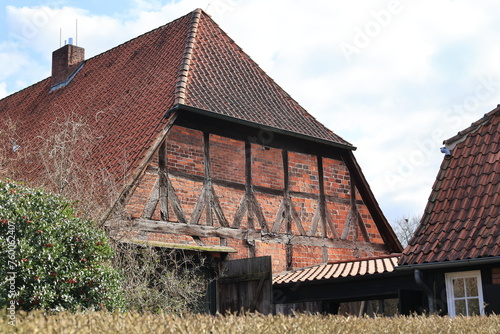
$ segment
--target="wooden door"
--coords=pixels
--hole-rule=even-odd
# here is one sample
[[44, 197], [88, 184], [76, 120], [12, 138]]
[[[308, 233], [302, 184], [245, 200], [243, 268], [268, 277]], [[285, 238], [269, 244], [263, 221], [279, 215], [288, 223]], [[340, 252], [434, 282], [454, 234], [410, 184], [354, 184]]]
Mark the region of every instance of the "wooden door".
[[257, 312], [264, 314], [268, 314], [272, 311], [271, 307], [272, 303], [272, 268], [270, 255], [264, 257], [260, 257], [236, 260], [224, 262], [222, 265], [221, 275], [218, 280], [219, 313], [244, 311]]

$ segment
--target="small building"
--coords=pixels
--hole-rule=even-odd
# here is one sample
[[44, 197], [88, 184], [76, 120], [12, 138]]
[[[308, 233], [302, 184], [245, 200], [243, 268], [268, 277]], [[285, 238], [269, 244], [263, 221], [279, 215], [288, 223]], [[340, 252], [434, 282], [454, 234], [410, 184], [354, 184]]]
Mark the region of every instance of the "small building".
[[[378, 301], [378, 313], [385, 313], [383, 300], [398, 299], [398, 313], [407, 315], [415, 313], [434, 313], [453, 316], [500, 313], [500, 106], [455, 136], [445, 141], [441, 152], [445, 154], [421, 222], [408, 246], [401, 254], [343, 261], [337, 261], [281, 273], [274, 277], [275, 304], [288, 303], [306, 310], [333, 313], [342, 312], [341, 303], [361, 301]], [[359, 309], [361, 315], [367, 310]]]
[[[89, 59], [85, 59], [83, 47], [67, 44], [53, 53], [52, 76], [5, 98], [0, 101], [0, 118], [15, 124], [15, 131], [5, 142], [14, 145], [7, 152], [11, 162], [16, 164], [17, 178], [43, 184], [46, 156], [39, 156], [46, 146], [48, 133], [60, 131], [56, 122], [71, 118], [83, 128], [91, 129], [93, 140], [76, 143], [72, 166], [82, 167], [76, 177], [83, 190], [97, 189], [96, 199], [110, 202], [102, 218], [111, 236], [121, 241], [200, 252], [227, 266], [231, 261], [270, 256], [270, 265], [256, 265], [261, 275], [248, 276], [251, 265], [236, 263], [233, 278], [219, 279], [218, 284], [230, 286], [227, 295], [236, 297], [225, 306], [218, 305], [219, 310], [245, 307], [265, 313], [271, 312], [270, 305], [264, 306], [248, 298], [238, 301], [234, 283], [251, 281], [260, 292], [259, 282], [249, 278], [263, 277], [270, 289], [271, 272], [281, 272], [330, 262], [382, 256], [403, 251], [401, 246], [380, 208], [353, 154], [355, 147], [320, 123], [295, 101], [258, 66], [206, 13], [198, 9], [172, 22]], [[225, 267], [224, 276], [233, 269]], [[61, 186], [68, 182], [63, 176]], [[115, 194], [107, 191], [116, 187]]]
[[456, 136], [444, 141], [445, 146], [442, 150], [445, 154], [421, 221], [412, 239], [400, 258], [398, 271], [412, 271], [421, 288], [421, 292], [400, 301], [414, 309], [423, 308], [431, 312], [450, 316], [496, 314], [500, 314], [500, 105]]

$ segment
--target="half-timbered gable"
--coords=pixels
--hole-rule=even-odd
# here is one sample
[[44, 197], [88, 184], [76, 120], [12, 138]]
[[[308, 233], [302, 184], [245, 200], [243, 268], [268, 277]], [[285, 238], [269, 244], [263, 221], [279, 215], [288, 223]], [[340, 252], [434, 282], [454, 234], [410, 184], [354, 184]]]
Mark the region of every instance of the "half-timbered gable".
[[[234, 43], [205, 12], [196, 10], [187, 15], [88, 60], [83, 60], [83, 49], [72, 45], [65, 46], [54, 53], [53, 76], [0, 101], [0, 114], [17, 122], [16, 143], [25, 151], [36, 151], [50, 123], [69, 113], [78, 115], [100, 136], [80, 162], [99, 170], [105, 170], [107, 176], [123, 185], [104, 219], [112, 235], [134, 242], [212, 252], [216, 257], [227, 253], [229, 260], [271, 255], [274, 273], [332, 261], [381, 256], [401, 251], [401, 247], [378, 205], [353, 155], [355, 147], [321, 124], [295, 101]], [[37, 159], [21, 167], [28, 179], [37, 177]]]

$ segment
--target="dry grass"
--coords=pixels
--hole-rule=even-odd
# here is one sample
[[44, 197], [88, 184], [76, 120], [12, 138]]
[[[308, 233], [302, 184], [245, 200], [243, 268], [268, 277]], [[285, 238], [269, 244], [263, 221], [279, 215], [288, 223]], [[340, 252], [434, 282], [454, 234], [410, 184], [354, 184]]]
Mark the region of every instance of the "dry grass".
[[63, 333], [67, 334], [74, 333], [84, 334], [89, 333], [197, 333], [264, 333], [268, 334], [279, 333], [353, 333], [357, 334], [368, 333], [498, 333], [500, 326], [500, 316], [478, 317], [460, 317], [453, 319], [435, 316], [427, 317], [362, 318], [352, 317], [308, 315], [300, 315], [295, 317], [283, 316], [265, 316], [252, 314], [241, 316], [230, 315], [224, 316], [192, 315], [177, 316], [164, 314], [141, 314], [136, 312], [120, 313], [93, 312], [85, 314], [80, 313], [74, 314], [64, 312], [48, 316], [39, 311], [28, 314], [16, 314], [16, 326], [10, 326], [5, 312], [1, 313], [0, 326], [0, 332], [11, 333]]

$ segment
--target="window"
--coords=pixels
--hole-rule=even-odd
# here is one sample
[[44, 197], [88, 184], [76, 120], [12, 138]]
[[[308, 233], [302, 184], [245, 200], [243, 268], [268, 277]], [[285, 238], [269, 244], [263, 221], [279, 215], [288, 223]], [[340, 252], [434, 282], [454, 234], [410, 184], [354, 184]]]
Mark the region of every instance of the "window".
[[469, 316], [476, 315], [484, 315], [484, 306], [481, 281], [481, 276], [480, 271], [468, 271], [464, 272], [445, 273], [448, 308], [448, 312], [451, 317], [458, 315], [465, 315]]

